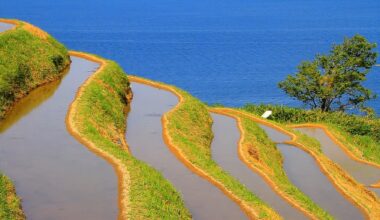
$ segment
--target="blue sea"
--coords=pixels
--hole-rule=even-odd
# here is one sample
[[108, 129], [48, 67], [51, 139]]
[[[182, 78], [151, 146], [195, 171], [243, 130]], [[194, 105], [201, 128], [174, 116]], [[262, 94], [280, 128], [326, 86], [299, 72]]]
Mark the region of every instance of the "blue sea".
[[[0, 17], [15, 18], [28, 21], [44, 29], [72, 49], [90, 52], [115, 60], [129, 73], [176, 85], [186, 90], [207, 103], [219, 103], [230, 106], [240, 106], [246, 103], [263, 103], [286, 104], [294, 106], [303, 106], [298, 102], [288, 97], [277, 87], [277, 83], [285, 78], [287, 74], [294, 73], [298, 64], [303, 60], [312, 59], [316, 54], [328, 52], [331, 45], [357, 33], [361, 34], [371, 41], [380, 44], [380, 0], [323, 0], [319, 1], [305, 0], [267, 0], [263, 1], [247, 0], [83, 0], [0, 0]], [[368, 77], [367, 86], [380, 95], [380, 67], [375, 67]], [[380, 98], [369, 103], [380, 114]]]

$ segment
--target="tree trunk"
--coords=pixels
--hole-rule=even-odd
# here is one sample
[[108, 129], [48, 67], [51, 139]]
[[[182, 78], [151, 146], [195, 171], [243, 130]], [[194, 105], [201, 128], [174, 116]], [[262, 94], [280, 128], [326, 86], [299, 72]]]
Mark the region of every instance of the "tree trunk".
[[332, 103], [329, 103], [329, 99], [325, 98], [324, 97], [321, 101], [321, 111], [324, 112], [329, 112], [330, 110], [330, 104]]

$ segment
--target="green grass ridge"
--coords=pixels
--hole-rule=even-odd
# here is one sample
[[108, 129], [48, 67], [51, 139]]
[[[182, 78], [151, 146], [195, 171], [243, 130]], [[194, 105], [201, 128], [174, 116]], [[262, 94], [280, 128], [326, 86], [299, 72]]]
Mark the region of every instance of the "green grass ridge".
[[322, 112], [315, 110], [308, 110], [278, 105], [259, 105], [247, 104], [242, 109], [256, 115], [260, 115], [265, 111], [270, 109], [273, 113], [269, 119], [277, 122], [284, 123], [300, 124], [305, 123], [318, 123], [326, 125], [336, 138], [341, 142], [353, 153], [359, 158], [375, 163], [380, 165], [380, 118], [373, 116], [369, 117], [344, 113], [345, 112]]
[[82, 95], [78, 100], [77, 113], [74, 120], [78, 124], [80, 135], [91, 141], [98, 147], [119, 159], [127, 168], [130, 175], [130, 183], [128, 215], [130, 219], [191, 219], [191, 215], [185, 206], [180, 194], [176, 190], [160, 173], [150, 166], [136, 159], [128, 152], [120, 147], [120, 134], [125, 134], [126, 108], [129, 103], [126, 97], [129, 91], [129, 82], [126, 75], [123, 71], [115, 62], [107, 61], [107, 67], [97, 74], [89, 84], [84, 89]]
[[67, 50], [64, 46], [48, 34], [45, 40], [35, 35], [24, 28], [25, 23], [20, 21], [16, 28], [0, 33], [0, 119], [4, 117], [6, 112], [11, 108], [13, 103], [35, 88], [42, 84], [58, 79], [64, 74], [64, 70], [70, 63], [70, 58]]
[[9, 178], [1, 174], [0, 175], [0, 219], [5, 220], [21, 220], [25, 219], [24, 213], [23, 212], [21, 208], [21, 200], [16, 195], [15, 189], [12, 182], [11, 182]]
[[[242, 126], [246, 133], [245, 139], [243, 144], [249, 144], [248, 148], [256, 158], [254, 159], [264, 164], [267, 169], [271, 171], [266, 173], [277, 186], [282, 191], [295, 201], [302, 207], [320, 219], [333, 219], [333, 217], [299, 189], [290, 181], [283, 167], [283, 158], [275, 143], [269, 138], [265, 131], [254, 122], [250, 119], [242, 115], [240, 115], [242, 122]], [[320, 145], [313, 145], [313, 147], [317, 147]]]
[[270, 212], [274, 213], [275, 211], [271, 208], [257, 196], [235, 178], [221, 168], [211, 157], [211, 144], [213, 139], [212, 126], [212, 119], [209, 113], [206, 105], [196, 98], [184, 91], [173, 86], [172, 87], [184, 97], [184, 102], [176, 110], [169, 113], [168, 116], [168, 132], [172, 139], [174, 145], [178, 147], [186, 156], [189, 161], [204, 171], [212, 177], [223, 184], [229, 190], [239, 198], [258, 211], [258, 217], [261, 219], [266, 219], [271, 218]]

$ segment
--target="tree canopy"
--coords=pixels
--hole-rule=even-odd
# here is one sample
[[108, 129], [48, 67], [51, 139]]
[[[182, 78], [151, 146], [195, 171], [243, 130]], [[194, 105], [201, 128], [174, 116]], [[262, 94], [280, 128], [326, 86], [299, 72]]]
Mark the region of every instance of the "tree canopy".
[[363, 86], [362, 82], [366, 80], [366, 76], [370, 70], [376, 63], [377, 54], [374, 50], [377, 44], [368, 42], [363, 36], [356, 35], [351, 38], [345, 38], [343, 44], [334, 45], [328, 55], [317, 55], [313, 61], [304, 61], [298, 67], [298, 71], [293, 75], [288, 75], [286, 79], [279, 83], [279, 87], [283, 90], [290, 96], [295, 98], [310, 106], [313, 109], [319, 109], [324, 112], [331, 111], [344, 111], [348, 109], [364, 109], [365, 102], [376, 97], [371, 91]]

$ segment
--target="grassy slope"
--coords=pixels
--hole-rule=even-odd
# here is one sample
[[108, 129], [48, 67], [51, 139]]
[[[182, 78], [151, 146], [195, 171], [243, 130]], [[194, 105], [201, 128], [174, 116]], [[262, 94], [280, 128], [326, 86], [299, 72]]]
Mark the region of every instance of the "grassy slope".
[[130, 176], [128, 214], [131, 219], [190, 219], [191, 217], [188, 211], [185, 207], [180, 195], [168, 181], [164, 179], [161, 174], [149, 166], [134, 158], [127, 150], [122, 148], [120, 140], [122, 139], [125, 133], [125, 128], [126, 116], [125, 112], [128, 102], [126, 98], [129, 86], [129, 82], [126, 75], [116, 63], [108, 61], [105, 69], [97, 74], [84, 89], [82, 95], [78, 100], [78, 104], [77, 115], [75, 115], [75, 120], [78, 124], [80, 135], [90, 140], [98, 147], [116, 157], [126, 165]]
[[242, 108], [247, 111], [259, 115], [261, 114], [266, 110], [270, 109], [274, 112], [270, 119], [283, 123], [292, 123], [296, 124], [309, 123], [320, 123], [326, 125], [336, 138], [346, 146], [354, 155], [360, 159], [366, 160], [380, 165], [380, 118], [370, 118], [346, 114], [338, 112], [330, 113], [323, 113], [316, 111], [305, 110], [301, 109], [282, 106], [254, 105], [248, 105]]
[[291, 182], [288, 178], [283, 167], [283, 159], [281, 154], [274, 143], [269, 138], [265, 132], [258, 125], [248, 118], [242, 115], [238, 115], [241, 119], [243, 129], [246, 135], [243, 142], [243, 149], [249, 156], [251, 164], [264, 173], [273, 181], [280, 191], [284, 192], [288, 197], [298, 205], [320, 219], [332, 219], [332, 216], [322, 209], [307, 196], [295, 186]]
[[49, 35], [41, 30], [29, 24], [19, 21], [13, 21], [18, 23], [17, 27], [6, 32], [0, 33], [0, 120], [11, 107], [13, 103], [36, 87], [47, 82], [55, 80], [62, 76], [65, 68], [69, 65], [70, 59], [66, 48]]
[[25, 217], [21, 208], [21, 203], [20, 199], [16, 196], [15, 190], [11, 181], [5, 176], [0, 174], [0, 219], [5, 220], [20, 220], [25, 219]]
[[173, 144], [181, 150], [192, 164], [201, 169], [213, 178], [220, 182], [230, 191], [245, 203], [255, 210], [259, 218], [264, 218], [271, 219], [278, 218], [278, 215], [261, 200], [251, 192], [247, 188], [226, 172], [213, 161], [211, 157], [211, 150], [210, 148], [213, 136], [212, 131], [212, 119], [209, 114], [206, 106], [201, 102], [187, 93], [179, 89], [172, 87], [184, 97], [184, 102], [174, 111], [170, 112], [167, 116], [168, 122], [168, 133], [172, 140]]
[[[63, 75], [63, 71], [70, 62], [68, 53], [64, 46], [59, 43], [46, 33], [39, 29], [29, 24], [19, 21], [13, 21], [18, 27], [8, 31], [0, 33], [0, 119], [6, 116], [6, 112], [10, 110], [14, 102], [38, 86], [47, 82], [57, 79]], [[16, 197], [16, 193], [11, 181], [6, 177], [0, 173], [0, 219], [24, 219], [25, 217], [22, 211], [20, 199]]]

